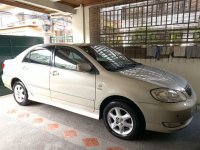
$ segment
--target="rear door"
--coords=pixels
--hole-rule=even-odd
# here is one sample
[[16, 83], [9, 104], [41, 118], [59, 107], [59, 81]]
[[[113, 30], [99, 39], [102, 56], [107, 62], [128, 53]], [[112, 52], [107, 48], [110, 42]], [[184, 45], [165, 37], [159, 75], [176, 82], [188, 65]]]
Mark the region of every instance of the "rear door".
[[37, 49], [32, 51], [27, 55], [23, 61], [21, 68], [22, 78], [23, 76], [23, 82], [24, 82], [26, 86], [32, 94], [34, 96], [38, 98], [41, 98], [46, 100], [50, 100], [49, 80], [49, 75], [51, 63], [52, 53], [52, 49], [55, 47], [49, 46], [51, 47], [41, 48], [37, 48]]

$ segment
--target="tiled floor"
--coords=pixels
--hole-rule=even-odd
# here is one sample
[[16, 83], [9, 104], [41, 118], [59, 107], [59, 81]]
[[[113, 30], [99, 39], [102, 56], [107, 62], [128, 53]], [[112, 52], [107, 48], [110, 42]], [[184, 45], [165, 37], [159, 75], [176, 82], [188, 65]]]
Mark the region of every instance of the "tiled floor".
[[136, 141], [125, 141], [114, 137], [105, 128], [102, 120], [99, 121], [79, 115], [54, 107], [47, 105], [36, 103], [26, 107], [23, 107], [16, 104], [12, 96], [0, 97], [0, 150], [28, 150], [77, 150], [83, 150], [87, 149], [94, 150], [169, 150], [200, 150], [200, 110], [196, 113], [193, 121], [190, 126], [182, 130], [172, 134], [165, 134], [147, 131], [142, 137]]

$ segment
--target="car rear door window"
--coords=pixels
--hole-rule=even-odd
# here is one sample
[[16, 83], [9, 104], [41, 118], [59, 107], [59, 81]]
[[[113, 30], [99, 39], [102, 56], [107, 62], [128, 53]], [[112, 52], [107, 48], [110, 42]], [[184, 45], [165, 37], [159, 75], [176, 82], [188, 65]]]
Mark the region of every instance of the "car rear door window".
[[31, 52], [25, 57], [24, 62], [26, 62], [45, 65], [50, 65], [51, 59], [51, 52], [52, 54], [51, 50], [45, 49], [38, 49], [40, 50], [36, 50]]

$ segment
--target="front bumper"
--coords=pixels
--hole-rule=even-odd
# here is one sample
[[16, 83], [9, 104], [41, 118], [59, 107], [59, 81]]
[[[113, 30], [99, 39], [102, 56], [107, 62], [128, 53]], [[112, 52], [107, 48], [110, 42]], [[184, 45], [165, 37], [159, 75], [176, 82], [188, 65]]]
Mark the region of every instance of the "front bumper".
[[196, 108], [196, 104], [197, 98], [195, 93], [193, 89], [193, 94], [186, 102], [174, 103], [166, 103], [160, 102], [156, 104], [150, 104], [144, 103], [141, 105], [141, 109], [144, 115], [146, 123], [146, 129], [148, 130], [161, 132], [168, 133], [181, 129], [185, 127], [190, 124], [193, 118], [193, 114], [194, 114]]

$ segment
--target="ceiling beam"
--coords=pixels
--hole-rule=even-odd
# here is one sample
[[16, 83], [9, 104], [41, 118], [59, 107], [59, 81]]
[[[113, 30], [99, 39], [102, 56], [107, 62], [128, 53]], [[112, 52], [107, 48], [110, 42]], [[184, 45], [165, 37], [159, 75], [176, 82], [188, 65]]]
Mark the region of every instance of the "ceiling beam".
[[23, 3], [19, 3], [14, 1], [0, 0], [0, 3], [12, 6], [21, 8], [28, 9], [30, 10], [39, 12], [48, 14], [51, 13], [51, 12], [45, 9], [36, 7], [34, 6], [28, 5]]
[[146, 1], [144, 0], [95, 0], [97, 1], [94, 0], [92, 1], [86, 1], [84, 4], [84, 6], [101, 5], [106, 5], [109, 4], [107, 5], [118, 4], [123, 4], [132, 3]]
[[58, 3], [59, 3], [70, 6], [74, 8], [79, 6], [81, 5], [77, 5], [70, 3], [69, 3], [65, 1], [58, 1]]
[[[119, 2], [124, 0], [105, 0], [95, 1], [93, 0], [93, 1], [86, 3], [85, 6], [94, 5], [105, 4], [115, 2]], [[87, 2], [87, 1], [86, 0], [86, 2]]]
[[14, 0], [16, 1], [27, 4], [32, 5], [38, 7], [47, 9], [59, 12], [63, 12], [67, 13], [66, 12], [74, 14], [76, 13], [76, 11], [73, 7], [59, 3], [50, 1], [51, 0]]

